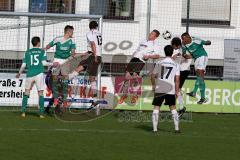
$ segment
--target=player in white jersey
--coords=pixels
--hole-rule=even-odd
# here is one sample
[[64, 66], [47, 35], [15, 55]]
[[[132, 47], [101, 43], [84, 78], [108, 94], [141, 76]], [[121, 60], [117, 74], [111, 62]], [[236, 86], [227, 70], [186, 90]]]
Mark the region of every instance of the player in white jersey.
[[102, 60], [101, 54], [102, 50], [102, 37], [101, 33], [97, 30], [98, 28], [98, 23], [95, 21], [91, 21], [89, 24], [89, 28], [90, 30], [86, 35], [88, 46], [87, 44], [88, 54], [89, 54], [87, 59], [81, 61], [76, 69], [70, 75], [69, 73], [69, 78], [71, 79], [77, 76], [81, 71], [85, 71], [88, 72], [89, 76], [90, 85], [95, 97], [97, 96], [97, 89], [95, 77], [97, 76], [98, 72], [98, 66], [101, 64]]
[[[182, 46], [181, 39], [178, 37], [174, 37], [171, 42], [172, 47], [174, 48], [173, 59], [175, 59], [175, 62], [179, 64], [180, 66], [180, 86], [179, 84], [180, 92], [182, 87], [183, 86], [185, 81], [188, 77], [190, 73], [190, 67], [192, 60], [193, 59], [187, 59], [182, 56]], [[184, 106], [184, 102], [182, 97], [182, 93], [181, 91], [178, 97], [179, 105], [179, 116], [183, 115], [186, 110], [186, 108]]]
[[[146, 39], [140, 42], [139, 45], [134, 53], [132, 58], [128, 64], [126, 68], [125, 79], [125, 83], [131, 79], [135, 79], [139, 77], [140, 72], [145, 65], [146, 62], [150, 59], [159, 59], [160, 57], [160, 47], [156, 39], [159, 37], [160, 33], [158, 30], [153, 30]], [[124, 102], [124, 101], [128, 96], [128, 94], [123, 94], [119, 100], [118, 103], [120, 104]], [[126, 88], [130, 87], [127, 85], [125, 85]], [[136, 101], [134, 99], [130, 101]]]
[[158, 30], [154, 30], [149, 34], [148, 38], [140, 42], [138, 47], [134, 53], [133, 54], [133, 58], [132, 58], [127, 66], [126, 71], [125, 78], [127, 79], [131, 79], [137, 77], [147, 61], [150, 59], [159, 59], [160, 57], [160, 47], [156, 39], [159, 37], [160, 33]]
[[[168, 105], [171, 111], [173, 120], [174, 122], [175, 132], [178, 133], [180, 132], [179, 127], [179, 117], [178, 113], [176, 109], [176, 97], [179, 93], [180, 73], [180, 68], [179, 64], [176, 63], [172, 57], [173, 51], [173, 47], [170, 45], [168, 45], [164, 47], [164, 51], [166, 56], [166, 58], [157, 63], [153, 71], [151, 78], [152, 85], [154, 93], [154, 98], [152, 104], [154, 107], [152, 116], [153, 130], [155, 132], [157, 132], [158, 121], [160, 108], [164, 100], [166, 105]], [[167, 93], [163, 93], [162, 89], [162, 85], [160, 85], [163, 81], [172, 85], [172, 90]]]

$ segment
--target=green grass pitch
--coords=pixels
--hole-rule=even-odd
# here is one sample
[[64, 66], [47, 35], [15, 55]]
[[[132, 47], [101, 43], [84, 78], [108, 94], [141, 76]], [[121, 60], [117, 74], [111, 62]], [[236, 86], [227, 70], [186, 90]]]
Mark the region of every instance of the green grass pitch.
[[237, 160], [240, 156], [240, 116], [237, 114], [193, 114], [193, 122], [182, 122], [181, 127], [182, 133], [178, 135], [173, 133], [173, 126], [172, 122], [160, 122], [160, 129], [159, 133], [155, 134], [151, 132], [152, 127], [150, 122], [143, 123], [135, 122], [120, 122], [115, 112], [103, 118], [89, 122], [65, 123], [57, 120], [53, 117], [47, 117], [44, 119], [39, 119], [36, 114], [32, 113], [24, 119], [19, 116], [19, 112], [2, 112], [0, 114], [0, 160], [79, 160], [178, 160]]

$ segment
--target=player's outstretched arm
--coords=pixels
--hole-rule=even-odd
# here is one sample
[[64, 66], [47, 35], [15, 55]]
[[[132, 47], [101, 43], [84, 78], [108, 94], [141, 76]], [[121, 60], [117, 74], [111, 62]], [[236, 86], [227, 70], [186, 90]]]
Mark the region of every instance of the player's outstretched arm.
[[152, 75], [151, 73], [151, 77], [152, 91], [154, 92], [156, 87], [156, 83], [155, 80], [157, 76], [157, 75], [153, 73]]
[[45, 60], [43, 61], [42, 62], [43, 66], [51, 66], [56, 67], [60, 65], [58, 64], [60, 63], [56, 62], [51, 63], [53, 62], [48, 62]]
[[181, 76], [177, 75], [175, 77], [175, 87], [176, 95], [178, 96], [180, 92], [179, 85], [180, 87], [180, 77]]
[[149, 58], [154, 59], [159, 59], [160, 57], [160, 55], [159, 54], [155, 54], [153, 55], [149, 55]]
[[26, 67], [26, 63], [22, 63], [22, 64], [19, 71], [16, 76], [16, 78], [19, 78], [22, 73]]

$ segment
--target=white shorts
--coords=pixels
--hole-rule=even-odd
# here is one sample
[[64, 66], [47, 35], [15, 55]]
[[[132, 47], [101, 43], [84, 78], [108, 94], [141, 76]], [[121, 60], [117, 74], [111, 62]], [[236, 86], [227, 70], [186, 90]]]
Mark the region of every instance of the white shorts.
[[25, 83], [25, 89], [26, 89], [30, 90], [35, 82], [38, 91], [40, 91], [44, 90], [44, 74], [42, 73], [39, 74], [33, 77], [27, 77]]
[[[62, 68], [61, 67], [61, 66], [56, 67], [58, 68], [53, 68], [52, 70], [52, 74], [55, 75], [59, 75], [61, 72], [63, 75], [67, 75], [66, 74]], [[54, 58], [53, 61], [53, 62], [57, 62], [61, 65], [65, 63], [68, 59], [69, 58], [65, 59]]]
[[206, 70], [206, 68], [208, 61], [208, 57], [206, 56], [202, 56], [198, 58], [195, 60], [195, 70]]
[[55, 58], [54, 57], [53, 62], [57, 62], [61, 65], [67, 61], [69, 59], [63, 59]]

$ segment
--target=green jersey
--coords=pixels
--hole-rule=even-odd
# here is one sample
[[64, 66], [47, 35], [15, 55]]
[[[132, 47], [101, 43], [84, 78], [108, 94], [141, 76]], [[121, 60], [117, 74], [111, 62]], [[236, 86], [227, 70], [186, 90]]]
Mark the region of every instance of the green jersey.
[[187, 50], [192, 56], [194, 60], [195, 58], [195, 60], [200, 57], [203, 56], [208, 56], [207, 52], [206, 51], [203, 47], [203, 45], [207, 42], [198, 38], [192, 37], [192, 42], [189, 44], [185, 45], [182, 47], [183, 53], [186, 53]]
[[52, 48], [55, 44], [56, 48], [56, 50], [54, 56], [54, 58], [65, 59], [66, 59], [71, 56], [71, 53], [72, 49], [76, 49], [76, 46], [72, 39], [70, 38], [66, 40], [65, 40], [63, 36], [62, 37], [58, 37], [54, 39], [54, 40], [49, 43], [49, 44]]
[[42, 61], [48, 60], [47, 59], [45, 51], [39, 48], [32, 48], [26, 51], [23, 59], [23, 63], [27, 64], [26, 65], [27, 70], [28, 68], [27, 73], [27, 77], [32, 77], [44, 72], [44, 67], [42, 63]]

